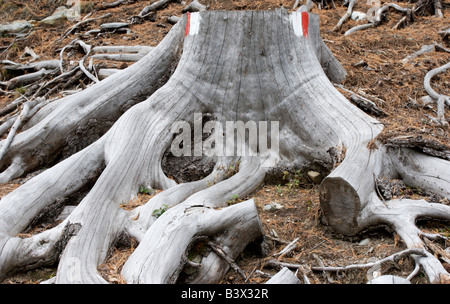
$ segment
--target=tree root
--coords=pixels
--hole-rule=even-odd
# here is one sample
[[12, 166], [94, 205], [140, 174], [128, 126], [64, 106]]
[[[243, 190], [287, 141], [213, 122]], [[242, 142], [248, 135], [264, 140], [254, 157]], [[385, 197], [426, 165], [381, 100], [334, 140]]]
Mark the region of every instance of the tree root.
[[350, 18], [353, 12], [353, 9], [356, 3], [356, 0], [350, 0], [348, 4], [348, 8], [347, 11], [341, 18], [338, 22], [335, 27], [333, 27], [332, 31], [339, 31], [344, 23]]
[[415, 220], [422, 217], [438, 219], [450, 220], [450, 207], [445, 205], [429, 203], [423, 200], [418, 201], [406, 199], [389, 201], [384, 204], [379, 199], [374, 197], [370, 209], [365, 211], [364, 217], [372, 222], [385, 223], [394, 228], [409, 249], [414, 250], [418, 249], [423, 250], [423, 254], [414, 254], [413, 257], [417, 264], [421, 266], [431, 283], [441, 283], [450, 279], [450, 275], [435, 256], [424, 250], [425, 246], [421, 238], [422, 233], [415, 225]]
[[[66, 239], [63, 251], [58, 251], [59, 261], [55, 283], [105, 283], [97, 269], [117, 240], [123, 237], [134, 238], [140, 243], [122, 268], [122, 275], [128, 283], [216, 283], [231, 265], [211, 250], [202, 250], [209, 240], [219, 245], [226, 256], [234, 260], [250, 242], [263, 236], [256, 206], [252, 199], [228, 207], [229, 200], [235, 196], [244, 199], [262, 183], [268, 171], [273, 167], [306, 166], [318, 161], [332, 166], [332, 170], [320, 185], [320, 202], [325, 221], [338, 233], [354, 235], [376, 225], [386, 224], [394, 228], [410, 249], [424, 248], [415, 220], [424, 217], [449, 220], [449, 207], [424, 201], [396, 200], [381, 201], [376, 195], [376, 177], [396, 178], [400, 176], [408, 185], [418, 186], [450, 198], [450, 162], [404, 148], [389, 148], [375, 140], [383, 128], [379, 122], [350, 103], [330, 82], [343, 78], [342, 68], [320, 39], [318, 18], [311, 13], [279, 11], [272, 12], [211, 12], [193, 13], [176, 24], [163, 43], [135, 64], [80, 93], [44, 107], [29, 123], [31, 127], [15, 137], [3, 161], [5, 168], [11, 162], [16, 166], [3, 172], [3, 181], [15, 173], [37, 167], [28, 155], [40, 148], [33, 160], [51, 154], [66, 143], [67, 134], [86, 125], [87, 120], [113, 118], [118, 120], [96, 141], [25, 183], [0, 201], [0, 276], [4, 276], [15, 267], [34, 263], [33, 253], [18, 254], [15, 250], [42, 237], [51, 238], [50, 247], [55, 248], [58, 239]], [[197, 119], [204, 126], [206, 113], [219, 122], [277, 122], [266, 139], [273, 148], [270, 154], [235, 155], [235, 151], [258, 150], [249, 143], [233, 144], [233, 153], [219, 155], [212, 173], [200, 180], [178, 185], [163, 172], [162, 159], [174, 142], [181, 143], [172, 130], [174, 123], [194, 118], [194, 141], [194, 155], [197, 148], [202, 153], [212, 147], [195, 146], [207, 134], [196, 129]], [[68, 196], [89, 186], [90, 190], [64, 221], [44, 234], [25, 240], [16, 237], [37, 217], [62, 204]], [[432, 254], [414, 256], [433, 283], [449, 275]], [[127, 212], [120, 206], [138, 193], [140, 186], [164, 190], [139, 208]], [[156, 91], [156, 83], [172, 66], [182, 44], [184, 53], [169, 80]], [[334, 169], [332, 151], [346, 151], [341, 163]], [[231, 178], [223, 168], [238, 162], [237, 171]], [[55, 122], [65, 127], [53, 134], [47, 130]], [[194, 271], [186, 277], [184, 267], [193, 267]], [[64, 233], [73, 224], [77, 233]], [[238, 32], [232, 27], [239, 23], [243, 30]], [[35, 143], [30, 138], [45, 138]], [[189, 260], [194, 254], [202, 259]], [[127, 110], [124, 115], [116, 115], [121, 110]]]
[[[52, 158], [53, 154], [64, 146], [68, 144], [67, 140], [74, 141], [78, 136], [81, 141], [87, 140], [91, 142], [101, 136], [120, 115], [133, 105], [142, 101], [162, 85], [161, 81], [165, 80], [172, 71], [170, 69], [177, 58], [183, 33], [180, 25], [176, 25], [154, 52], [134, 65], [124, 74], [119, 73], [77, 94], [65, 97], [44, 107], [25, 124], [25, 130], [15, 137], [0, 164], [4, 167], [9, 167], [14, 158], [21, 157], [24, 161], [22, 169], [15, 172], [10, 167], [9, 174], [3, 174], [2, 182], [6, 182], [13, 178], [18, 177], [25, 172], [29, 172]], [[93, 119], [96, 119], [97, 134], [93, 139], [79, 132]], [[83, 68], [83, 61], [78, 67]], [[77, 108], [76, 112], [71, 111]], [[53, 127], [58, 124], [58, 128]]]
[[[356, 26], [348, 30], [344, 33], [345, 36], [349, 35], [357, 31], [362, 30], [369, 28], [378, 26], [381, 24], [383, 15], [385, 13], [390, 9], [388, 8], [393, 8], [397, 10], [406, 14], [407, 20], [411, 22], [413, 19], [412, 9], [404, 8], [394, 3], [389, 3], [376, 10], [375, 15], [373, 21], [369, 23]], [[404, 23], [404, 21], [401, 22]]]
[[431, 70], [425, 75], [424, 81], [424, 85], [425, 89], [430, 96], [436, 101], [437, 105], [437, 120], [441, 125], [448, 126], [448, 122], [446, 121], [444, 113], [445, 109], [444, 104], [450, 105], [450, 96], [443, 95], [439, 94], [433, 90], [430, 83], [432, 78], [438, 74], [446, 72], [446, 70], [450, 68], [450, 62], [442, 66]]

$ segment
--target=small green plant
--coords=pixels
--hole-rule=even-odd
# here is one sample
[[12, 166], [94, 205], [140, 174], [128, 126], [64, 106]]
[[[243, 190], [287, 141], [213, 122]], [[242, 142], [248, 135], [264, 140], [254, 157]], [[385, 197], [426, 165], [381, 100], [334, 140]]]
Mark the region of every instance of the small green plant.
[[285, 171], [283, 171], [283, 180], [287, 180], [288, 181], [286, 185], [288, 190], [291, 192], [295, 193], [297, 189], [299, 189], [301, 185], [301, 181], [302, 175], [300, 170], [297, 170], [292, 173]]
[[278, 194], [282, 194], [282, 190], [281, 185], [277, 185], [275, 186], [275, 190]]
[[22, 86], [19, 87], [14, 90], [21, 95], [24, 95], [26, 93], [27, 89]]
[[149, 189], [144, 186], [140, 186], [139, 191], [140, 194], [149, 194], [151, 193]]
[[233, 164], [229, 165], [227, 169], [226, 170], [226, 176], [229, 177], [230, 177], [237, 173], [239, 170], [240, 161], [236, 162], [233, 166]]
[[154, 216], [157, 218], [158, 218], [168, 209], [168, 205], [164, 204], [159, 209], [155, 209], [152, 214]]
[[307, 210], [310, 211], [312, 210], [312, 206], [313, 204], [311, 200], [307, 200], [305, 203], [306, 207], [307, 205]]
[[227, 201], [228, 206], [229, 205], [232, 205], [238, 203], [240, 200], [238, 195], [233, 195], [230, 200]]

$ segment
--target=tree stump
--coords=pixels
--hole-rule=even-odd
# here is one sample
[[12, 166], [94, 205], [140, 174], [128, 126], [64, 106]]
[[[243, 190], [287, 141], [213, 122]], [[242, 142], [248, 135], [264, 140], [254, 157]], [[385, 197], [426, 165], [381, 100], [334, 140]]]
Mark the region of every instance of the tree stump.
[[[277, 10], [228, 12], [208, 11], [185, 14], [160, 44], [140, 61], [83, 91], [43, 108], [29, 125], [29, 129], [16, 137], [2, 162], [6, 170], [0, 175], [0, 180], [6, 181], [34, 168], [46, 157], [60, 151], [69, 141], [82, 139], [82, 129], [91, 123], [117, 120], [111, 128], [93, 128], [98, 139], [32, 179], [0, 200], [0, 275], [4, 276], [16, 269], [59, 262], [55, 283], [106, 283], [97, 270], [118, 238], [133, 238], [140, 243], [124, 266], [122, 274], [128, 283], [174, 283], [179, 281], [182, 270], [188, 266], [196, 268], [187, 282], [216, 283], [227, 269], [226, 263], [212, 251], [205, 252], [199, 264], [188, 259], [194, 243], [212, 239], [233, 259], [248, 243], [260, 237], [262, 233], [256, 208], [251, 200], [228, 207], [227, 203], [233, 196], [244, 197], [260, 186], [269, 170], [288, 167], [307, 167], [315, 161], [327, 165], [331, 171], [321, 184], [320, 204], [327, 222], [338, 234], [355, 235], [372, 226], [386, 224], [395, 228], [409, 247], [423, 247], [415, 220], [423, 216], [450, 220], [450, 207], [423, 201], [402, 200], [382, 201], [376, 194], [375, 177], [402, 177], [406, 182], [429, 189], [450, 198], [450, 162], [403, 148], [387, 148], [375, 140], [382, 129], [382, 124], [350, 103], [331, 83], [344, 81], [345, 71], [321, 39], [318, 16], [310, 13]], [[196, 181], [178, 184], [166, 175], [161, 164], [163, 157], [179, 139], [173, 131], [173, 126], [194, 126], [194, 145], [188, 149], [188, 140], [178, 141], [175, 147], [205, 158], [205, 148], [213, 148], [214, 169], [207, 176]], [[90, 190], [68, 217], [54, 228], [26, 239], [17, 237], [35, 218], [50, 214], [56, 208], [60, 208], [66, 198], [86, 187]], [[256, 143], [235, 140], [211, 144], [211, 133], [230, 123], [251, 137], [252, 126], [271, 126]], [[136, 195], [141, 186], [164, 190], [142, 206], [127, 212], [119, 206]], [[416, 259], [433, 283], [449, 274], [432, 254]], [[270, 153], [262, 153], [262, 141], [271, 145]], [[154, 211], [166, 206], [168, 210], [157, 218]], [[196, 120], [202, 128], [209, 126], [209, 132], [196, 129]], [[213, 118], [213, 128], [204, 120], [206, 116]], [[229, 167], [235, 168], [235, 175], [229, 176]], [[344, 161], [336, 164], [336, 154]]]

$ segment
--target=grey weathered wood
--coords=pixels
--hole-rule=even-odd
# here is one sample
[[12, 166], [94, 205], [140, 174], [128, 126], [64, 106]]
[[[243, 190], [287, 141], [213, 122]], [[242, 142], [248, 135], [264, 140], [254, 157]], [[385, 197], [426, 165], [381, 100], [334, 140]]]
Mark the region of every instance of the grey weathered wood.
[[[65, 97], [55, 103], [50, 104], [42, 109], [24, 126], [26, 130], [16, 136], [1, 165], [7, 165], [22, 159], [20, 169], [11, 178], [19, 177], [24, 172], [28, 172], [39, 166], [52, 157], [55, 152], [67, 145], [67, 141], [75, 139], [77, 135], [76, 130], [81, 129], [93, 119], [103, 123], [103, 127], [98, 125], [100, 135], [105, 132], [105, 126], [115, 121], [131, 106], [144, 100], [157, 89], [161, 86], [161, 79], [170, 75], [170, 68], [177, 56], [184, 33], [181, 24], [174, 28], [153, 52], [128, 69], [126, 73], [119, 73], [77, 94]], [[0, 173], [0, 181], [5, 182], [9, 180]], [[83, 135], [78, 133], [79, 140], [83, 141]], [[33, 160], [29, 159], [33, 154]], [[72, 109], [77, 109], [75, 113]]]
[[[430, 83], [432, 78], [441, 73], [443, 73], [448, 69], [450, 68], [450, 62], [449, 62], [444, 65], [440, 67], [430, 70], [425, 76], [424, 81], [424, 85], [425, 89], [430, 96], [435, 100], [439, 100], [439, 98], [443, 98], [448, 106], [450, 106], [450, 96], [443, 95], [439, 94], [433, 89], [432, 88]], [[442, 115], [443, 117], [443, 112]]]
[[43, 60], [45, 61], [34, 62], [27, 64], [13, 64], [5, 66], [1, 69], [10, 70], [31, 70], [38, 71], [42, 69], [51, 70], [57, 69], [59, 66], [59, 60]]
[[[262, 155], [215, 158], [216, 164], [212, 174], [197, 181], [178, 185], [163, 172], [161, 161], [173, 141], [172, 125], [181, 120], [192, 123], [196, 113], [209, 114], [222, 124], [228, 121], [279, 122], [279, 150], [272, 153], [272, 167], [306, 167], [317, 161], [329, 167], [331, 172], [322, 182], [320, 188], [320, 201], [325, 221], [338, 233], [354, 235], [374, 225], [387, 224], [396, 230], [409, 248], [424, 247], [414, 220], [424, 215], [448, 220], [448, 206], [411, 200], [395, 200], [383, 202], [377, 197], [375, 177], [393, 178], [400, 176], [409, 184], [417, 184], [446, 196], [450, 187], [449, 162], [403, 148], [393, 151], [375, 140], [384, 126], [351, 103], [331, 84], [345, 78], [345, 72], [320, 37], [318, 15], [278, 10], [272, 11], [212, 12], [190, 13], [191, 24], [186, 32], [187, 16], [183, 16], [160, 45], [138, 62], [79, 93], [65, 98], [42, 109], [30, 123], [29, 129], [17, 135], [10, 148], [8, 176], [30, 169], [42, 158], [54, 153], [91, 120], [118, 119], [111, 128], [95, 142], [32, 179], [0, 200], [0, 276], [17, 266], [27, 264], [27, 253], [18, 251], [25, 242], [15, 237], [28, 226], [36, 216], [49, 210], [70, 195], [96, 181], [88, 193], [64, 221], [44, 235], [57, 239], [66, 227], [78, 227], [64, 243], [55, 283], [106, 283], [96, 269], [104, 260], [110, 248], [119, 237], [127, 236], [136, 238], [140, 243], [122, 269], [127, 282], [175, 283], [186, 261], [186, 251], [198, 236], [213, 238], [233, 260], [249, 242], [262, 234], [254, 204], [250, 201], [227, 207], [227, 202], [235, 195], [244, 198], [260, 185], [271, 168]], [[218, 255], [210, 254], [203, 258], [190, 283], [216, 282], [229, 266]], [[126, 211], [119, 206], [134, 196], [142, 186], [165, 190], [134, 211]], [[430, 255], [414, 257], [433, 283], [449, 275], [438, 260]], [[220, 164], [239, 166], [237, 172], [229, 178]], [[170, 208], [157, 219], [152, 212], [166, 205]], [[171, 68], [175, 68], [172, 75], [164, 84], [158, 82]], [[28, 248], [30, 255], [38, 249], [35, 236]], [[341, 151], [343, 161], [337, 164], [332, 151]], [[302, 28], [303, 18], [308, 18], [308, 28]], [[43, 140], [33, 142], [34, 136]]]
[[367, 284], [411, 284], [411, 282], [401, 277], [390, 275], [385, 275], [376, 278], [368, 282]]
[[28, 84], [35, 82], [39, 80], [45, 76], [56, 72], [56, 69], [52, 70], [47, 70], [43, 68], [41, 70], [31, 73], [30, 73], [15, 77], [6, 82], [0, 82], [0, 84], [6, 86], [7, 89], [12, 89]]
[[266, 284], [298, 284], [302, 283], [300, 281], [293, 272], [286, 267], [283, 267], [280, 271], [267, 281]]

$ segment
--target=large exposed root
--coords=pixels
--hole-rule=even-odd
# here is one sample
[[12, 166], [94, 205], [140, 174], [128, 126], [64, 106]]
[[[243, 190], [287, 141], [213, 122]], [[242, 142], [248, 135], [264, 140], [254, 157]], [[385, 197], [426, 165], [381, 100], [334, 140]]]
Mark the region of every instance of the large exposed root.
[[[106, 283], [97, 270], [118, 238], [125, 235], [137, 239], [139, 245], [123, 267], [122, 274], [128, 283], [173, 283], [180, 280], [180, 273], [186, 264], [197, 269], [186, 281], [197, 283], [217, 282], [229, 266], [222, 258], [212, 252], [196, 252], [202, 255], [201, 263], [189, 261], [187, 257], [197, 243], [212, 241], [220, 245], [226, 255], [233, 259], [252, 241], [262, 235], [258, 214], [252, 199], [227, 208], [227, 201], [234, 197], [245, 198], [261, 184], [270, 167], [305, 166], [317, 161], [332, 169], [321, 185], [321, 206], [326, 220], [335, 231], [347, 235], [355, 235], [374, 225], [387, 224], [396, 229], [409, 248], [421, 248], [420, 232], [415, 228], [415, 220], [423, 216], [448, 220], [449, 207], [419, 201], [395, 200], [384, 203], [376, 196], [376, 178], [381, 176], [391, 178], [401, 176], [407, 184], [422, 186], [449, 198], [449, 162], [406, 149], [390, 150], [375, 140], [382, 130], [381, 124], [350, 103], [335, 89], [330, 80], [336, 81], [343, 78], [342, 68], [320, 39], [317, 16], [303, 12], [288, 13], [283, 10], [272, 12], [203, 12], [185, 16], [162, 45], [148, 55], [172, 59], [176, 52], [170, 48], [183, 42], [183, 54], [171, 78], [147, 99], [132, 107], [97, 141], [34, 178], [0, 201], [0, 273], [3, 277], [14, 267], [25, 267], [45, 255], [51, 255], [50, 261], [60, 258], [55, 283]], [[172, 127], [176, 122], [194, 120], [194, 134], [201, 134], [194, 142], [202, 141], [203, 132], [195, 128], [196, 113], [209, 114], [220, 123], [236, 123], [252, 134], [252, 127], [264, 122], [274, 122], [264, 141], [277, 149], [269, 154], [243, 155], [234, 152], [250, 150], [260, 152], [265, 148], [241, 142], [234, 145], [236, 125], [222, 133], [233, 134], [232, 141], [226, 141], [225, 152], [232, 142], [231, 154], [219, 155], [213, 172], [201, 180], [179, 185], [165, 174], [162, 168], [162, 158], [174, 141]], [[16, 237], [41, 213], [93, 181], [94, 185], [73, 211], [62, 223], [45, 233], [25, 240]], [[89, 95], [102, 104], [107, 101], [97, 89], [127, 91], [121, 86], [110, 88], [125, 75], [132, 78], [126, 70], [101, 81], [97, 87], [80, 95], [90, 108]], [[119, 207], [138, 192], [140, 186], [165, 190], [140, 207], [130, 212]], [[429, 255], [416, 258], [432, 282], [448, 274]], [[63, 102], [28, 131], [33, 133], [58, 113], [65, 113], [71, 106]], [[238, 172], [229, 178], [223, 167], [238, 163]], [[47, 246], [33, 257], [36, 242], [47, 239]], [[138, 77], [155, 72], [141, 66], [134, 71]], [[343, 160], [337, 167], [331, 152], [339, 149]], [[157, 218], [153, 212], [165, 205], [169, 209]], [[153, 57], [145, 57], [144, 62], [158, 64]], [[165, 61], [158, 69], [166, 71], [170, 63]], [[26, 159], [21, 159], [28, 168], [32, 167]], [[243, 31], [236, 31], [235, 24], [242, 26]], [[147, 85], [138, 81], [133, 86]], [[51, 132], [43, 138], [52, 139]]]
[[[159, 88], [171, 73], [171, 69], [179, 54], [183, 36], [182, 21], [179, 25], [175, 25], [171, 31], [161, 43], [149, 54], [137, 63], [99, 83], [94, 85], [79, 93], [65, 97], [44, 107], [24, 126], [26, 130], [16, 135], [4, 156], [0, 161], [0, 166], [9, 169], [0, 175], [0, 182], [7, 182], [41, 166], [55, 160], [51, 158], [58, 154], [66, 146], [76, 142], [78, 146], [85, 147], [103, 135], [122, 114], [132, 106], [144, 100]], [[80, 150], [80, 147], [75, 147], [75, 151]], [[2, 141], [0, 145], [6, 145]]]

